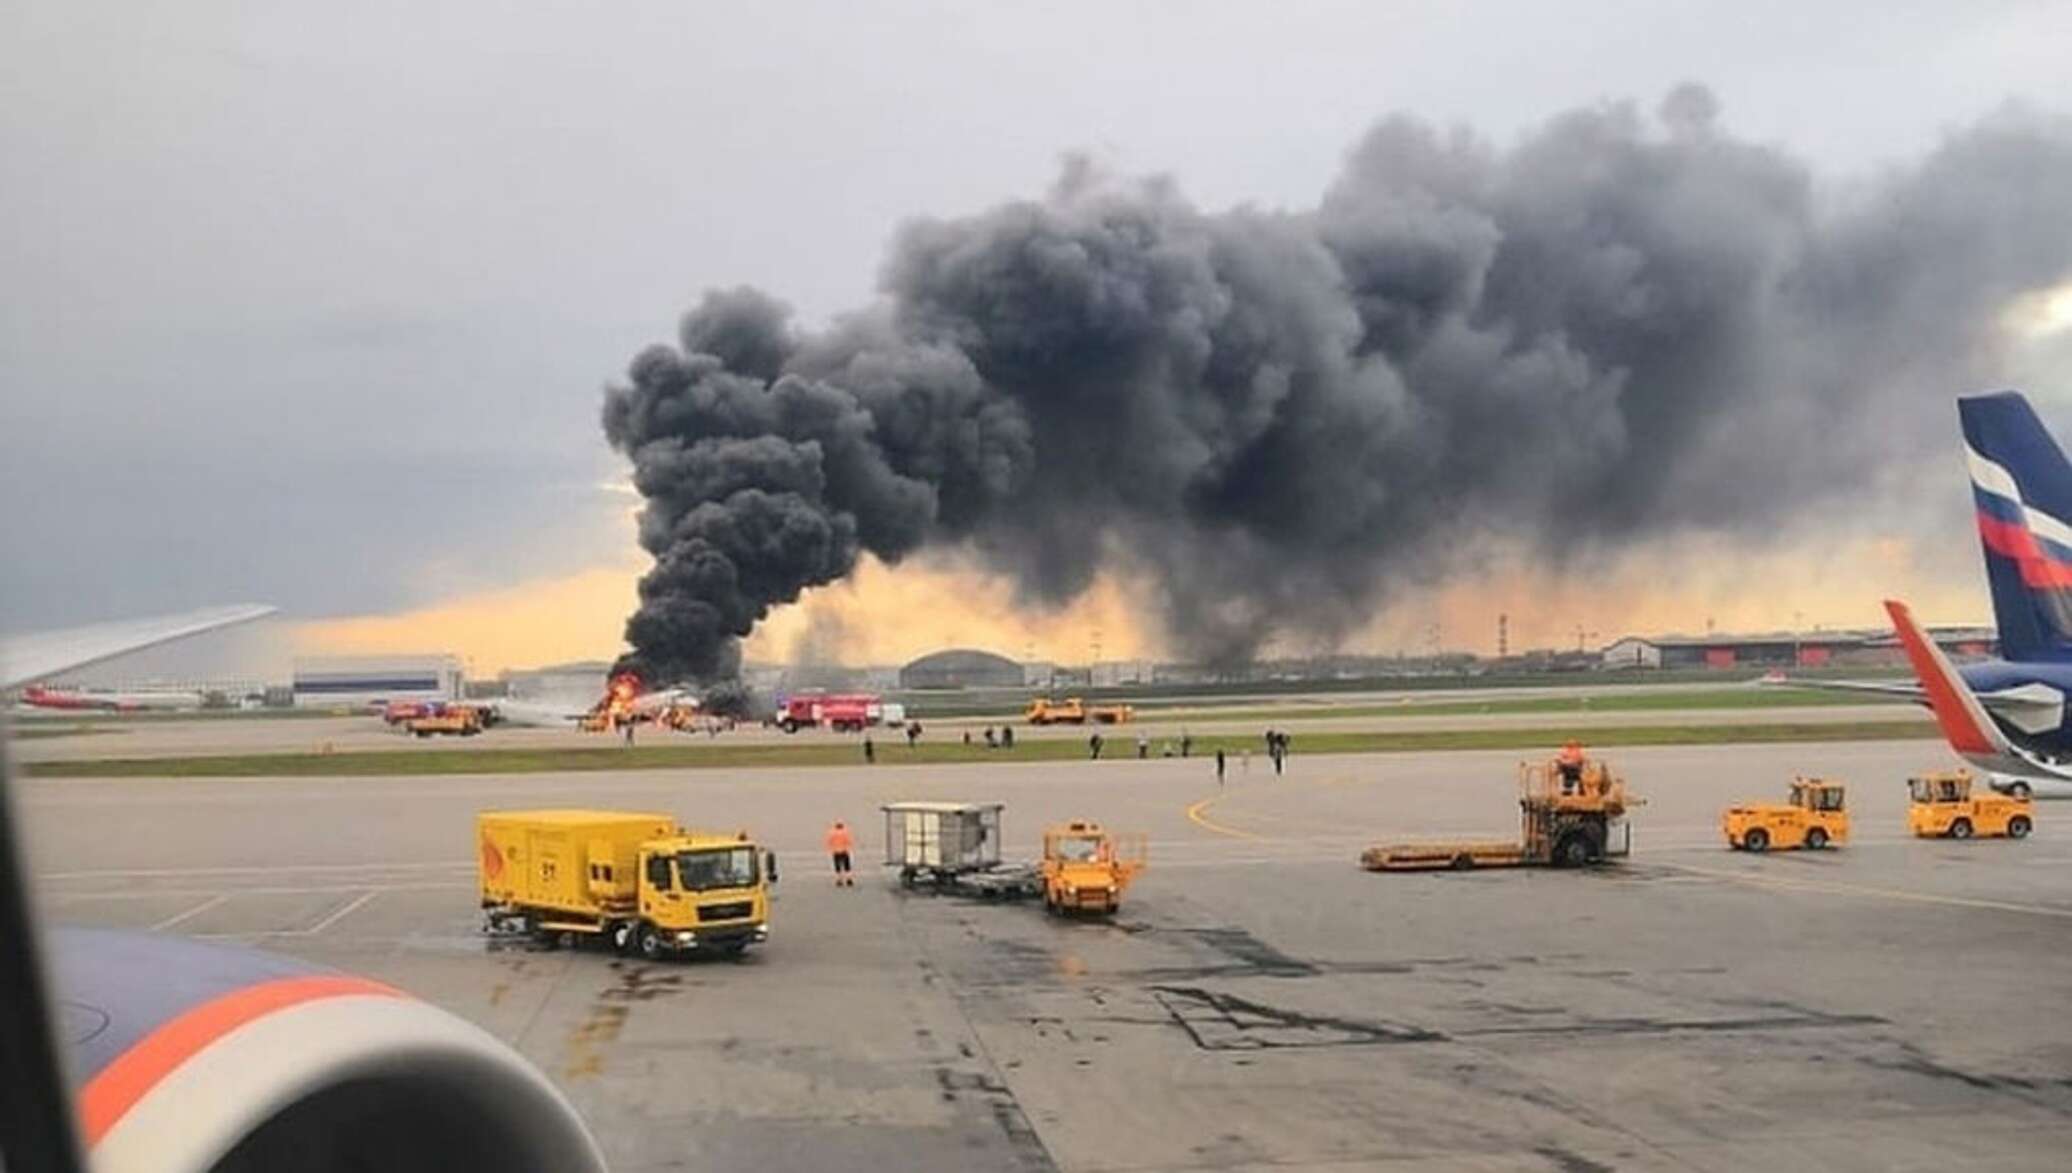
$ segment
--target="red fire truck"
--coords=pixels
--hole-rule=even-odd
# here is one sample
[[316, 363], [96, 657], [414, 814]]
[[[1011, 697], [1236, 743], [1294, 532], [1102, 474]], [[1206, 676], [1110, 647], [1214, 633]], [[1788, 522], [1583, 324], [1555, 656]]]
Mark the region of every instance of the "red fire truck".
[[811, 692], [784, 697], [776, 714], [776, 723], [788, 734], [803, 728], [824, 727], [837, 732], [859, 732], [871, 725], [897, 723], [904, 713], [887, 712], [900, 706], [885, 706], [877, 694], [834, 694]]

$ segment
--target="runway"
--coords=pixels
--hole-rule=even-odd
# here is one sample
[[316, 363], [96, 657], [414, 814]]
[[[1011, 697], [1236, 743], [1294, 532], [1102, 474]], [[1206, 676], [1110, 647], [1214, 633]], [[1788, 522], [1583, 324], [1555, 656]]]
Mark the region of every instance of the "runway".
[[[1613, 758], [1648, 804], [1636, 814], [1634, 859], [1603, 871], [1372, 875], [1356, 868], [1359, 847], [1385, 837], [1514, 833], [1515, 753], [1301, 756], [1287, 776], [1234, 764], [1221, 789], [1205, 760], [415, 778], [28, 781], [21, 784], [40, 903], [51, 919], [244, 941], [381, 978], [471, 1018], [516, 1045], [570, 1093], [620, 1171], [854, 1167], [938, 1170], [1458, 1169], [2057, 1168], [2072, 1133], [2072, 1027], [2057, 1010], [2072, 993], [2072, 805], [2043, 807], [2027, 842], [1919, 842], [1904, 836], [1905, 775], [1948, 764], [1933, 742], [1629, 749]], [[589, 804], [666, 811], [695, 826], [750, 829], [782, 856], [772, 943], [743, 962], [657, 964], [491, 945], [476, 932], [471, 821], [479, 808]], [[1034, 855], [1044, 822], [1084, 815], [1151, 836], [1151, 866], [1115, 923], [1053, 921], [1039, 911], [909, 894], [869, 872], [857, 890], [834, 890], [816, 847], [829, 819], [857, 826], [865, 861], [878, 858], [877, 803], [906, 797], [1003, 800], [1010, 855]], [[1848, 781], [1856, 842], [1819, 855], [1741, 856], [1718, 844], [1716, 814], [1727, 801], [1776, 795], [1801, 771]]]

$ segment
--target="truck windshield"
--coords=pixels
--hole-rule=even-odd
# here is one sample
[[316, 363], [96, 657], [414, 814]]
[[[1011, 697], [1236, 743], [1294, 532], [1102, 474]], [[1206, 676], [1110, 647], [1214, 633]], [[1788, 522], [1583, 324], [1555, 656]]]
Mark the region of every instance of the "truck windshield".
[[1060, 838], [1057, 843], [1056, 851], [1060, 858], [1069, 861], [1089, 861], [1096, 858], [1098, 844], [1096, 840], [1085, 838]]
[[683, 888], [689, 891], [749, 887], [757, 882], [757, 853], [753, 847], [739, 847], [681, 852], [678, 856], [678, 870]]

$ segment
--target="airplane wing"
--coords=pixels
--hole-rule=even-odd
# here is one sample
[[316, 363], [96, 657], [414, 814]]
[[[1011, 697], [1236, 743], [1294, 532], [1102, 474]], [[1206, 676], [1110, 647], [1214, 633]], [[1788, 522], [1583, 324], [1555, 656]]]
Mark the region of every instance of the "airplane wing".
[[[1971, 695], [1989, 712], [2024, 730], [2039, 731], [2055, 728], [2062, 722], [2066, 698], [2055, 690], [2033, 685], [2026, 685], [1992, 692], [1971, 691]], [[1904, 699], [1932, 709], [1933, 703], [1929, 692], [1918, 684], [1802, 679], [1776, 673], [1758, 680], [1758, 684], [1765, 687], [1784, 687], [1847, 692]]]
[[1919, 685], [1894, 682], [1870, 682], [1806, 679], [1786, 676], [1780, 672], [1759, 679], [1757, 683], [1762, 686], [1849, 692], [1895, 697], [1924, 704], [1928, 703], [1927, 695]]
[[12, 637], [0, 643], [0, 689], [9, 689], [134, 651], [260, 618], [275, 613], [276, 607], [256, 604], [241, 604], [136, 620], [118, 621]]
[[[54, 937], [64, 1002], [55, 999], [43, 968], [48, 944], [31, 901], [4, 749], [0, 744], [0, 941], [0, 1065], [9, 1082], [0, 1102], [0, 1168], [85, 1173], [84, 1147], [98, 1173], [195, 1173], [220, 1168], [276, 1167], [291, 1154], [320, 1153], [339, 1168], [403, 1168], [429, 1159], [459, 1168], [500, 1168], [512, 1173], [605, 1173], [603, 1156], [568, 1099], [516, 1052], [473, 1025], [386, 986], [255, 951], [205, 945], [158, 933], [74, 930]], [[271, 614], [271, 606], [241, 606], [50, 633], [5, 645], [5, 686]], [[467, 1113], [425, 1116], [419, 1103], [466, 1103]]]

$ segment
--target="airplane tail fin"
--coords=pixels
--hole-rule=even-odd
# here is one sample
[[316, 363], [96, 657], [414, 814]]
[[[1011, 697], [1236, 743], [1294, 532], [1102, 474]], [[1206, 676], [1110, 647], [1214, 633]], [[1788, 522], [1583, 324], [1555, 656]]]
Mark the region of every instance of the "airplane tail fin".
[[1887, 599], [1884, 605], [1893, 622], [1896, 633], [1928, 699], [1932, 711], [1948, 743], [1961, 757], [1977, 762], [2014, 758], [2014, 749], [1978, 699], [1933, 640], [1928, 637], [1904, 603]]
[[2072, 465], [2024, 397], [2016, 391], [1959, 397], [1959, 412], [2002, 656], [2012, 661], [2072, 661], [2072, 523]]

